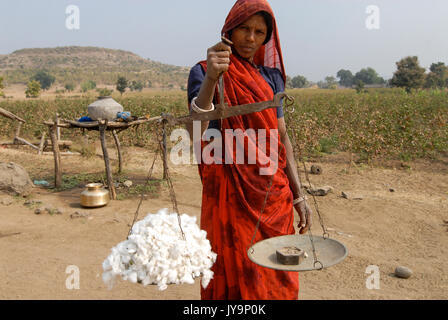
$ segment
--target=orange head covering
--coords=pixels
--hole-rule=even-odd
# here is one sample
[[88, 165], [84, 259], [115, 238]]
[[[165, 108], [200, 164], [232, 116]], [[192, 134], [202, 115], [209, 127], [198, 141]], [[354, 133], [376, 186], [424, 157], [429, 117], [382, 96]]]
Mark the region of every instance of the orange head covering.
[[254, 62], [257, 65], [262, 65], [267, 67], [279, 69], [282, 73], [285, 82], [286, 80], [286, 74], [284, 66], [278, 31], [274, 14], [272, 8], [266, 0], [237, 0], [226, 18], [225, 24], [221, 32], [223, 36], [235, 28], [248, 19], [257, 12], [264, 11], [268, 13], [272, 18], [272, 35], [269, 41], [264, 45], [262, 45], [255, 55]]

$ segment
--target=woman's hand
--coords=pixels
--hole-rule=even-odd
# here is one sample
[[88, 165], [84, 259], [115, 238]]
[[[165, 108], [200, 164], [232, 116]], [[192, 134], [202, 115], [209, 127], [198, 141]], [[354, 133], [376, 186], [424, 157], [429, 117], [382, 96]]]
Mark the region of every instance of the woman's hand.
[[300, 234], [304, 234], [308, 231], [312, 224], [312, 219], [311, 214], [312, 216], [312, 211], [311, 209], [305, 200], [299, 203], [294, 206], [296, 210], [298, 213], [300, 220], [298, 225], [299, 231]]
[[218, 81], [220, 75], [228, 70], [230, 61], [231, 47], [227, 45], [222, 42], [220, 42], [215, 45], [207, 50], [207, 70], [206, 75], [210, 80], [214, 81]]

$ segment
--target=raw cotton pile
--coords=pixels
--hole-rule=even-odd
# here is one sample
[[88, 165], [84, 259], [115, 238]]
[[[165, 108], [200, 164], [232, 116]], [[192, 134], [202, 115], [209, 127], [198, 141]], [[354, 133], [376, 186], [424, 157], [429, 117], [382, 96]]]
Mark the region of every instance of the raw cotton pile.
[[111, 253], [103, 263], [103, 281], [112, 289], [115, 278], [118, 274], [125, 280], [135, 283], [139, 282], [144, 285], [157, 284], [160, 290], [165, 290], [168, 284], [194, 283], [194, 278], [202, 276], [202, 285], [205, 289], [214, 275], [210, 269], [216, 260], [216, 253], [212, 252], [210, 243], [206, 238], [206, 232], [199, 229], [195, 218], [185, 214], [181, 215], [182, 229], [185, 235], [185, 241], [182, 237], [178, 222], [177, 213], [168, 214], [168, 209], [163, 209], [155, 214], [149, 214], [142, 220], [135, 223], [127, 240], [120, 243], [112, 249]]

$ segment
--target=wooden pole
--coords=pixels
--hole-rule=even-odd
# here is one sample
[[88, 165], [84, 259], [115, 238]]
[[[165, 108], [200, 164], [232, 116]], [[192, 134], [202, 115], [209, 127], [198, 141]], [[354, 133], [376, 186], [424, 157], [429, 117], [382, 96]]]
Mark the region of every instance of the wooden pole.
[[0, 115], [2, 115], [11, 119], [12, 120], [16, 120], [25, 123], [25, 122], [26, 121], [21, 118], [6, 110], [2, 108], [0, 108]]
[[38, 155], [42, 155], [44, 147], [44, 145], [46, 133], [47, 132], [43, 131], [42, 134], [39, 147], [38, 154]]
[[58, 188], [62, 186], [62, 179], [61, 164], [60, 166], [61, 160], [59, 148], [59, 144], [57, 142], [57, 127], [56, 122], [54, 125], [49, 127], [51, 142], [52, 140], [52, 145], [54, 158], [55, 168], [55, 187]]
[[20, 135], [21, 125], [22, 127], [22, 122], [18, 122], [18, 125], [16, 129], [14, 140], [13, 142], [16, 143], [16, 140], [18, 140], [17, 137], [18, 139]]
[[40, 149], [36, 146], [30, 143], [24, 139], [19, 137], [15, 137], [15, 144], [19, 144], [21, 143], [29, 146], [37, 150], [38, 150]]
[[117, 149], [118, 155], [119, 164], [118, 173], [120, 174], [122, 171], [122, 159], [121, 146], [118, 135], [116, 131], [117, 130], [112, 130], [112, 132]]
[[162, 140], [163, 148], [162, 152], [163, 160], [163, 179], [167, 179], [168, 178], [167, 171], [167, 152], [166, 133], [166, 121], [163, 121], [162, 126]]
[[107, 119], [105, 123], [106, 124], [100, 124], [99, 128], [101, 144], [104, 158], [106, 171], [107, 181], [109, 189], [111, 199], [116, 201], [116, 193], [112, 175], [110, 168], [110, 164], [109, 157], [106, 144], [105, 132], [107, 127]]
[[59, 115], [60, 114], [56, 113], [56, 117], [55, 121], [57, 126], [57, 141], [60, 141], [61, 139], [60, 133], [60, 129], [59, 125], [60, 123], [59, 119]]

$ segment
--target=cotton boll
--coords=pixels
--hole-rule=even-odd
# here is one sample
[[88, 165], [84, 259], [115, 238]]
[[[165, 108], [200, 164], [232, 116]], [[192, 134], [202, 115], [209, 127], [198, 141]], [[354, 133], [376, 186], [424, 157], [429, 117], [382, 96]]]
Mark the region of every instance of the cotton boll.
[[151, 279], [149, 275], [148, 275], [142, 280], [142, 284], [145, 286], [149, 285], [150, 283], [151, 285]]
[[139, 281], [144, 285], [157, 284], [160, 290], [166, 290], [167, 284], [194, 283], [194, 278], [204, 274], [202, 284], [209, 282], [213, 275], [209, 269], [216, 260], [216, 254], [212, 252], [210, 244], [206, 237], [206, 232], [198, 228], [196, 217], [192, 217], [185, 214], [181, 215], [182, 228], [185, 235], [185, 241], [182, 237], [178, 223], [178, 214], [169, 214], [167, 209], [163, 209], [155, 214], [148, 214], [143, 220], [136, 222], [128, 239], [118, 244], [103, 263], [103, 281], [109, 281], [117, 275], [121, 275], [123, 279], [133, 282]]
[[143, 281], [147, 276], [146, 272], [143, 270], [139, 270], [137, 274], [138, 280], [139, 281]]
[[106, 285], [109, 290], [112, 290], [113, 287], [115, 282], [115, 275], [111, 272], [104, 272], [102, 276], [103, 281]]
[[124, 264], [128, 264], [130, 262], [131, 258], [129, 255], [123, 255], [121, 256], [121, 260]]
[[176, 270], [169, 270], [168, 277], [167, 275], [168, 283], [175, 283], [178, 278], [178, 274]]
[[129, 274], [129, 278], [128, 276], [130, 282], [132, 283], [136, 283], [137, 281], [137, 272], [133, 272]]
[[108, 271], [112, 269], [112, 266], [109, 259], [108, 259], [104, 260], [104, 261], [102, 265], [104, 271]]
[[160, 284], [158, 287], [160, 291], [162, 291], [167, 289], [167, 285], [165, 284]]
[[189, 284], [194, 284], [194, 280], [192, 276], [190, 275], [192, 274], [186, 274], [182, 277], [181, 281], [184, 283]]
[[136, 252], [137, 250], [137, 245], [135, 243], [131, 242], [130, 242], [126, 244], [126, 249], [127, 253], [132, 254]]
[[211, 279], [213, 279], [214, 274], [213, 271], [209, 270], [205, 270], [203, 271], [202, 280], [202, 285], [204, 289], [207, 287]]

